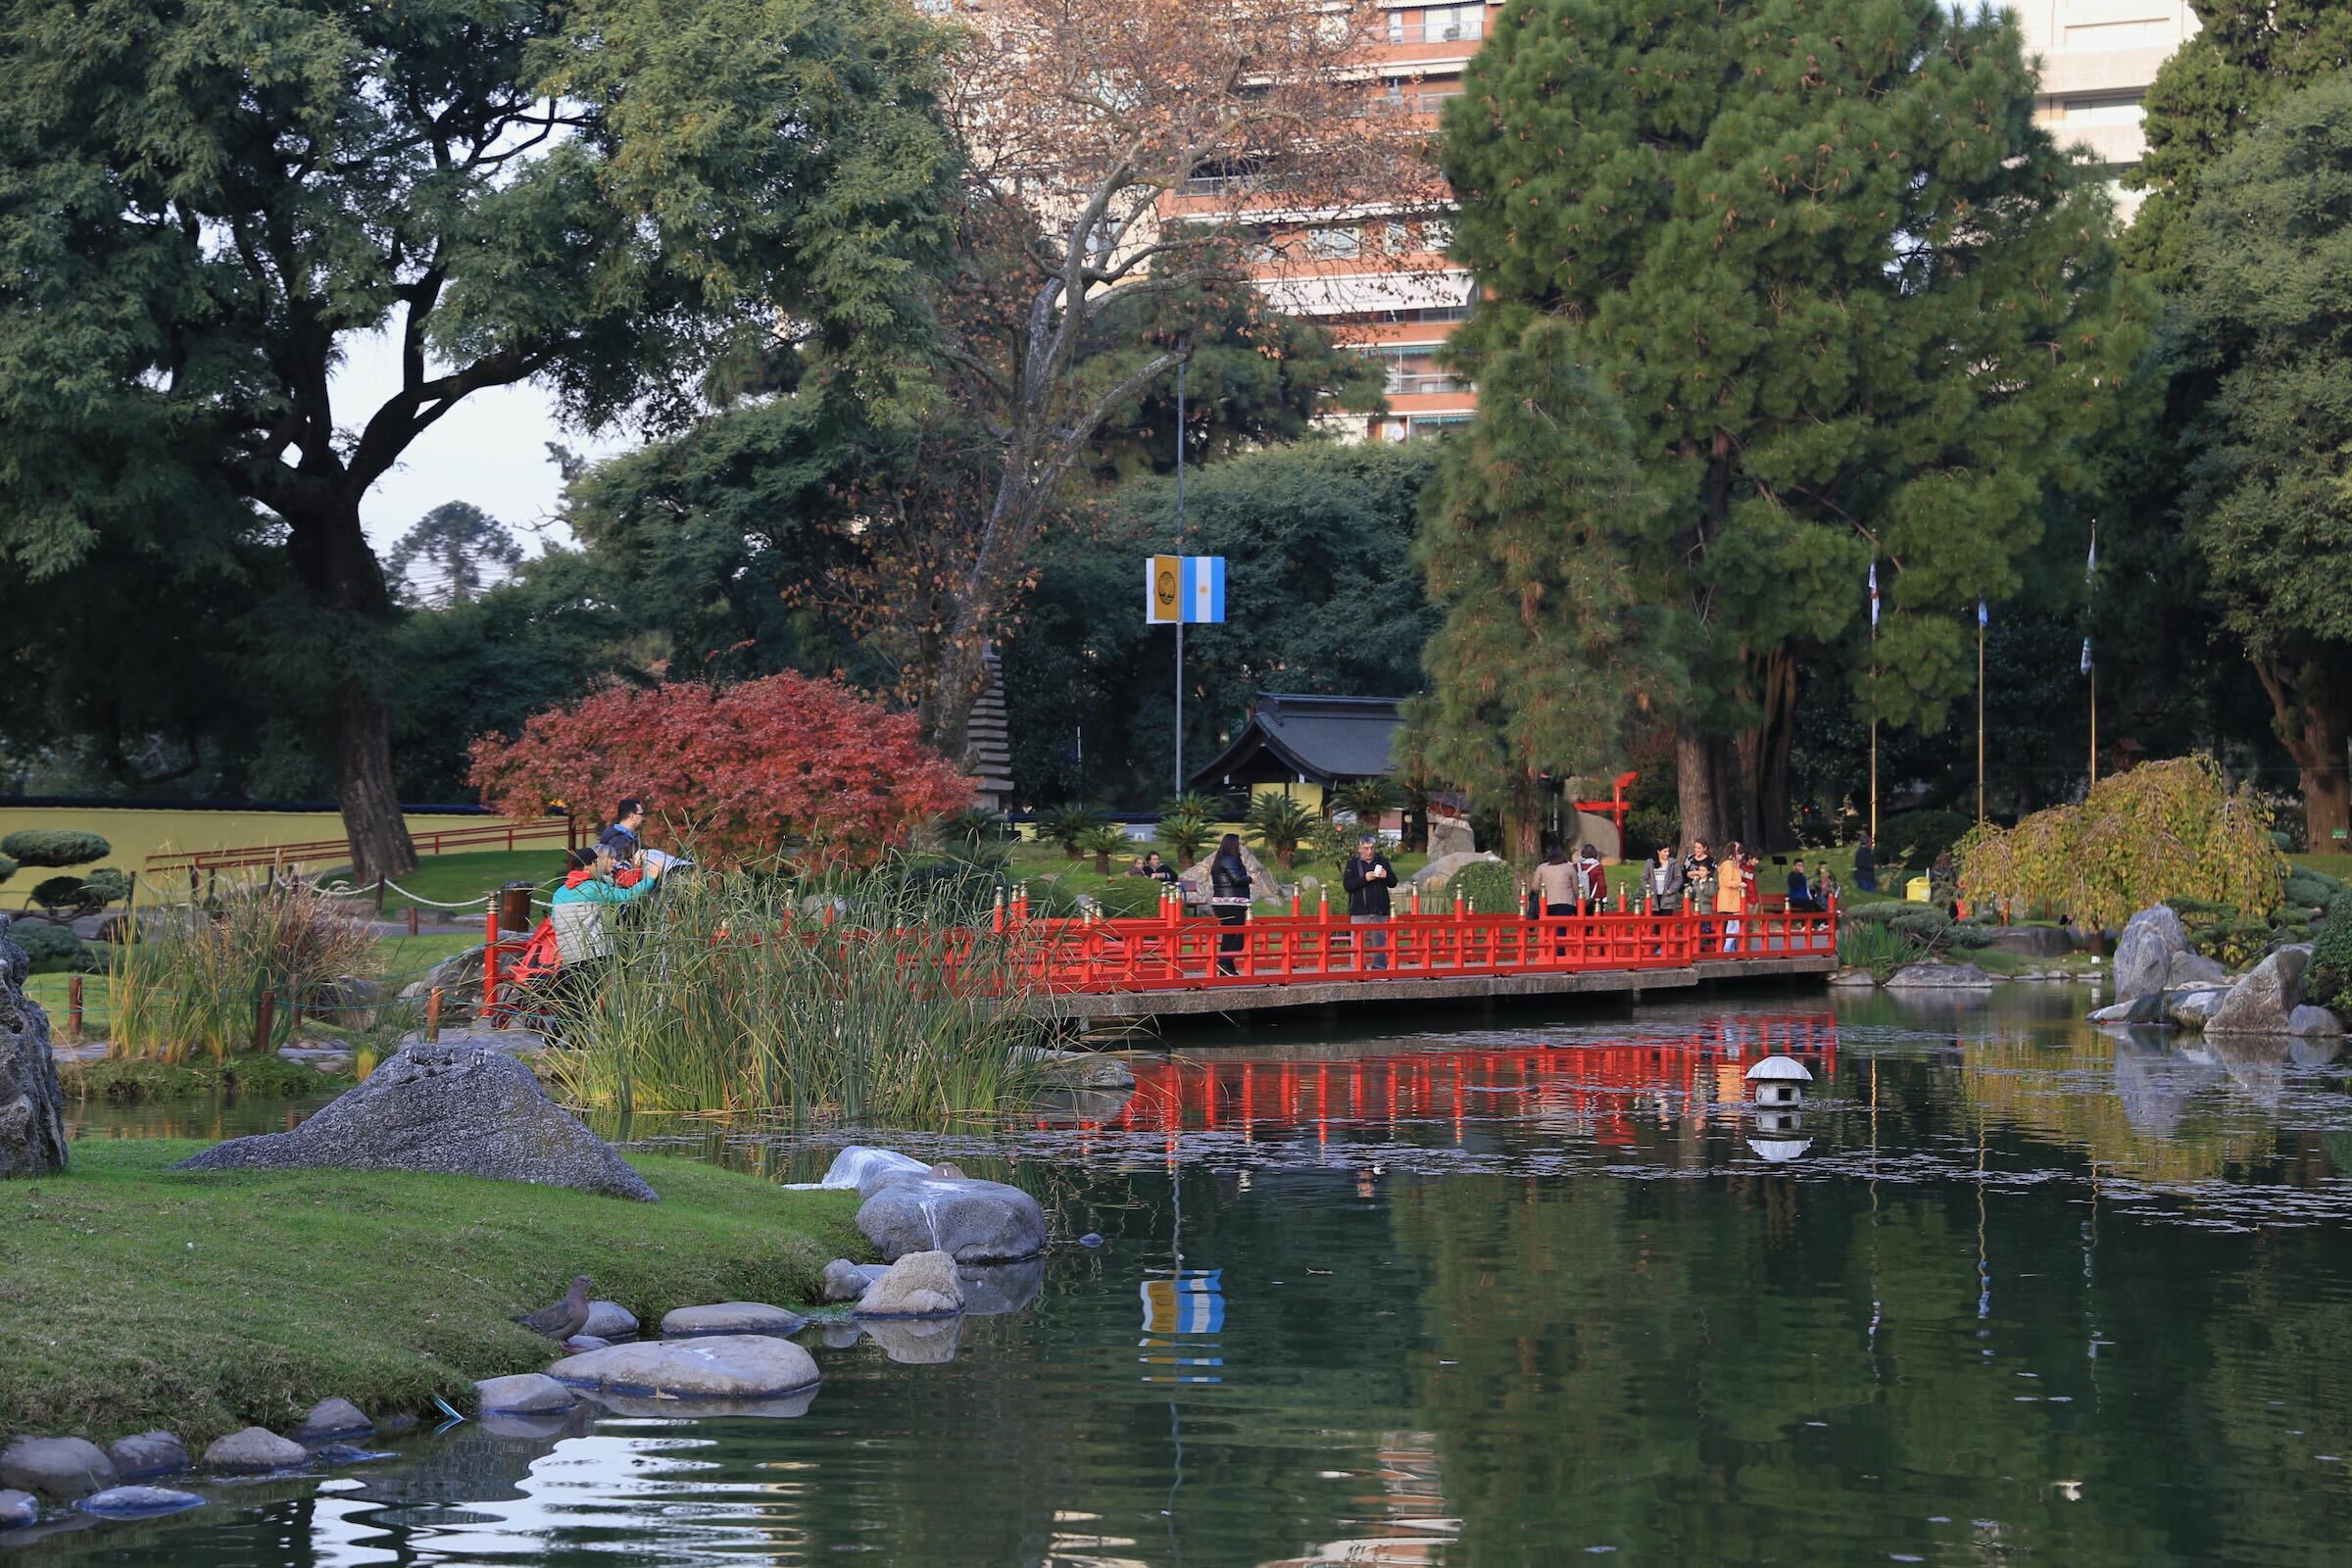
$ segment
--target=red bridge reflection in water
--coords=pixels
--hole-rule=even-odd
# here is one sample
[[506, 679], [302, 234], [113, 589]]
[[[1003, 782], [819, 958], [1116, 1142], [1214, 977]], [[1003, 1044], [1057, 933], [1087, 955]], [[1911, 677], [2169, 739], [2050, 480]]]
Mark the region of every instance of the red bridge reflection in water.
[[1119, 1112], [1107, 1119], [1044, 1118], [1039, 1126], [1123, 1132], [1229, 1131], [1250, 1133], [1311, 1128], [1324, 1140], [1332, 1126], [1555, 1115], [1588, 1123], [1597, 1143], [1632, 1145], [1638, 1118], [1703, 1120], [1713, 1108], [1735, 1109], [1749, 1101], [1744, 1071], [1767, 1054], [1789, 1054], [1804, 1060], [1825, 1083], [1837, 1060], [1835, 1016], [1824, 1012], [1712, 1021], [1690, 1029], [1602, 1042], [1418, 1050], [1319, 1059], [1202, 1058], [1132, 1062], [1138, 1085]]

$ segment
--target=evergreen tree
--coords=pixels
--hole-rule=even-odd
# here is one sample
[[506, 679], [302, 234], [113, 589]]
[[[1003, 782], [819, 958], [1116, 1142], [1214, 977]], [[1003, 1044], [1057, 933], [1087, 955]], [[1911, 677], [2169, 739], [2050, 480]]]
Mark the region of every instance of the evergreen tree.
[[2308, 846], [2322, 850], [2348, 824], [2347, 739], [2352, 736], [2352, 606], [2345, 566], [2352, 555], [2352, 78], [2338, 78], [2273, 102], [2259, 125], [2206, 172], [2180, 259], [2187, 325], [2219, 370], [2214, 393], [2189, 434], [2194, 460], [2182, 510], [2230, 632], [2242, 642], [2274, 706], [2276, 731], [2301, 770]]
[[1446, 439], [1437, 481], [1426, 497], [1414, 557], [1445, 618], [1423, 653], [1431, 692], [1406, 706], [1407, 728], [1400, 745], [1409, 773], [1466, 791], [1498, 811], [1515, 857], [1536, 857], [1550, 781], [1599, 773], [1622, 758], [1625, 717], [1674, 695], [1673, 641], [1656, 613], [1642, 610], [1630, 558], [1662, 512], [1646, 489], [1622, 414], [1593, 371], [1577, 362], [1575, 333], [1565, 321], [1501, 311], [1527, 323], [1516, 343], [1481, 357], [1480, 409], [1467, 430]]
[[2282, 95], [2352, 69], [2352, 7], [2339, 0], [2192, 0], [2201, 28], [2161, 66], [2143, 99], [2145, 153], [2124, 176], [2125, 185], [2147, 193], [2121, 246], [2127, 265], [2163, 283], [2176, 283], [2207, 168], [2230, 149], [2247, 126]]
[[399, 594], [414, 604], [446, 607], [475, 599], [502, 572], [512, 570], [524, 558], [521, 548], [505, 525], [470, 503], [453, 500], [431, 510], [405, 534], [385, 557], [385, 576]]
[[[1443, 169], [1463, 201], [1455, 246], [1496, 301], [1568, 317], [1625, 407], [1640, 460], [1672, 523], [1637, 549], [1657, 581], [1672, 585], [1693, 676], [1676, 732], [1683, 832], [1776, 842], [1788, 833], [1787, 774], [1799, 661], [1837, 656], [1865, 713], [1933, 730], [1973, 679], [1974, 606], [2016, 591], [2019, 560], [2040, 537], [2046, 496], [2095, 484], [2090, 446], [2115, 418], [2145, 330], [2113, 280], [2107, 208], [2032, 120], [2034, 81], [2006, 14], [1955, 16], [1934, 0], [1765, 0], [1734, 8], [1690, 8], [1666, 0], [1526, 0], [1506, 10], [1445, 116]], [[1508, 311], [1483, 310], [1459, 335], [1470, 370], [1519, 330]], [[1865, 567], [1875, 558], [1888, 608], [1874, 650], [1862, 649]]]

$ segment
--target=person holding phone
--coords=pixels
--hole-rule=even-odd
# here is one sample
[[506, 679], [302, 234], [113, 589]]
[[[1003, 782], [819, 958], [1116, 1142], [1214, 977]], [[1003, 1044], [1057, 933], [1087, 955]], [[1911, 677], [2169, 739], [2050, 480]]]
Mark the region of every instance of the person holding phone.
[[[1392, 912], [1391, 894], [1396, 878], [1392, 864], [1379, 851], [1376, 835], [1366, 833], [1359, 836], [1355, 852], [1344, 867], [1343, 882], [1348, 898], [1350, 924], [1375, 927], [1387, 924]], [[1388, 968], [1386, 931], [1368, 930], [1358, 934], [1359, 952], [1371, 958], [1366, 967], [1377, 972]]]

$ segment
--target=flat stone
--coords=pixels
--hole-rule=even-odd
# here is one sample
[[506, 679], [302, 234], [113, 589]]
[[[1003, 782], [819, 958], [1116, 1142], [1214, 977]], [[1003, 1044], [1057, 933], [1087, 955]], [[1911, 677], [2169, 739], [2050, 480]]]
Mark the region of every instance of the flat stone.
[[888, 1263], [914, 1251], [945, 1250], [957, 1262], [1002, 1262], [1031, 1256], [1045, 1250], [1046, 1219], [1035, 1200], [1020, 1189], [989, 1181], [940, 1181], [923, 1177], [886, 1177], [866, 1198], [855, 1221]]
[[123, 1438], [110, 1445], [107, 1450], [120, 1478], [127, 1481], [182, 1471], [189, 1467], [189, 1457], [180, 1440], [172, 1433], [158, 1430]]
[[2087, 1015], [2089, 1021], [2097, 1023], [2170, 1027], [2172, 1022], [2165, 994], [2157, 992], [2099, 1007]]
[[498, 1052], [447, 1042], [406, 1046], [358, 1085], [288, 1132], [228, 1140], [179, 1163], [174, 1169], [326, 1168], [437, 1172], [562, 1187], [643, 1201], [658, 1200], [655, 1192], [615, 1152], [546, 1096], [528, 1067]]
[[38, 1500], [28, 1492], [12, 1490], [0, 1490], [0, 1531], [25, 1528], [37, 1523], [39, 1516]]
[[23, 1436], [12, 1439], [0, 1452], [0, 1486], [68, 1500], [119, 1485], [119, 1475], [105, 1452], [84, 1439]]
[[668, 1396], [676, 1398], [763, 1401], [812, 1389], [820, 1377], [810, 1353], [790, 1340], [770, 1335], [732, 1335], [615, 1346], [560, 1360], [547, 1373], [556, 1381], [604, 1396]]
[[883, 1265], [860, 1265], [844, 1258], [837, 1258], [826, 1266], [820, 1288], [820, 1298], [826, 1302], [852, 1301], [860, 1298], [869, 1285], [886, 1271]]
[[206, 1499], [194, 1494], [169, 1489], [134, 1485], [115, 1487], [83, 1498], [78, 1505], [82, 1511], [98, 1517], [114, 1519], [134, 1519], [156, 1517], [184, 1511], [204, 1505]]
[[2345, 1034], [2343, 1023], [2328, 1008], [2306, 1004], [2296, 1006], [2289, 1015], [2288, 1032], [2293, 1037], [2316, 1039], [2336, 1038]]
[[1879, 982], [1875, 974], [1865, 968], [1841, 968], [1828, 977], [1827, 984], [1833, 987], [1845, 988], [1876, 988]]
[[859, 1318], [922, 1318], [954, 1315], [962, 1309], [963, 1296], [954, 1259], [944, 1250], [906, 1253], [890, 1265], [886, 1272], [869, 1286], [855, 1308]]
[[576, 1395], [564, 1384], [547, 1375], [533, 1373], [493, 1378], [475, 1383], [478, 1412], [482, 1414], [534, 1415], [561, 1414], [569, 1410], [576, 1401]]
[[337, 1438], [369, 1434], [375, 1429], [367, 1414], [349, 1401], [334, 1397], [319, 1401], [312, 1407], [292, 1435], [299, 1442], [314, 1444]]
[[1992, 976], [1974, 964], [1924, 961], [1905, 965], [1894, 972], [1885, 984], [1888, 990], [1938, 990], [1989, 988], [1993, 983]]
[[588, 1319], [580, 1332], [611, 1342], [633, 1337], [640, 1332], [640, 1320], [619, 1303], [604, 1300], [591, 1300]]
[[215, 1441], [206, 1450], [203, 1462], [206, 1469], [234, 1473], [259, 1473], [308, 1466], [310, 1454], [302, 1446], [260, 1427], [249, 1427]]
[[2312, 950], [2307, 946], [2287, 946], [2272, 954], [2237, 982], [2222, 1004], [2211, 1013], [2205, 1026], [2208, 1034], [2249, 1033], [2290, 1035], [2292, 1013], [2302, 1003], [2302, 980]]
[[587, 1350], [607, 1348], [612, 1342], [602, 1337], [583, 1333], [572, 1336], [561, 1342], [561, 1348], [568, 1353], [576, 1353]]
[[664, 1315], [661, 1323], [663, 1339], [676, 1340], [704, 1337], [753, 1335], [791, 1335], [807, 1322], [801, 1315], [766, 1303], [734, 1301], [677, 1308]]

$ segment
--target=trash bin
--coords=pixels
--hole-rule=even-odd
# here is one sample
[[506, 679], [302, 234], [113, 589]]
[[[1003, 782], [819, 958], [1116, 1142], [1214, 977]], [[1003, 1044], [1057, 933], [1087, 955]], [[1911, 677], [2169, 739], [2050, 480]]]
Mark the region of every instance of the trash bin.
[[527, 933], [532, 926], [531, 899], [535, 885], [529, 882], [515, 881], [501, 885], [498, 896], [499, 921], [502, 935], [519, 935]]
[[1932, 901], [1932, 879], [1927, 874], [1911, 877], [1905, 884], [1905, 901], [1913, 903], [1926, 904]]

